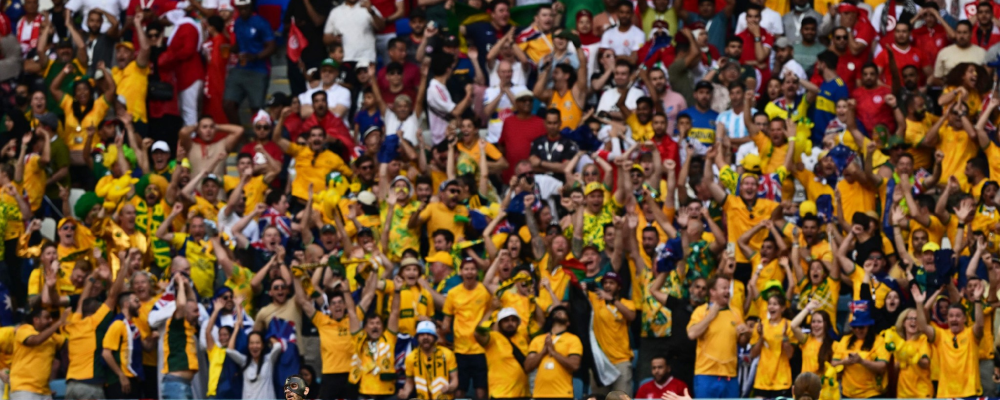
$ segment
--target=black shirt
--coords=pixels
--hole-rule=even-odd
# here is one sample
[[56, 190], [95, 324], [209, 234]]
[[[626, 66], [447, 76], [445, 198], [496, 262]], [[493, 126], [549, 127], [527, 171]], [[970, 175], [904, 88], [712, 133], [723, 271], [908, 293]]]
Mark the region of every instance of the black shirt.
[[329, 0], [291, 0], [288, 4], [286, 13], [283, 20], [285, 37], [287, 38], [290, 27], [291, 19], [294, 17], [296, 25], [305, 37], [308, 42], [307, 46], [303, 49], [302, 58], [309, 60], [322, 60], [328, 57], [325, 46], [323, 42], [323, 33], [324, 23], [318, 25], [314, 24], [307, 11], [304, 2], [309, 1], [316, 13], [323, 17], [324, 22], [333, 8], [333, 3]]
[[[530, 155], [539, 157], [544, 162], [560, 163], [571, 160], [579, 151], [578, 145], [574, 141], [564, 138], [560, 135], [559, 139], [553, 141], [549, 140], [548, 135], [544, 135], [535, 139], [532, 143]], [[558, 173], [547, 173], [560, 180], [565, 180], [564, 174]]]

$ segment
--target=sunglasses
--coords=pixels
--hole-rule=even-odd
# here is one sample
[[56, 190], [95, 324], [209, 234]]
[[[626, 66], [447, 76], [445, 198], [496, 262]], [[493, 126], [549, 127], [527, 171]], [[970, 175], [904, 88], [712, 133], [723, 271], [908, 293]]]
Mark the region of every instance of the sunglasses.
[[879, 261], [877, 260], [881, 260], [884, 258], [881, 256], [869, 256], [869, 259], [872, 260]]
[[268, 125], [256, 125], [253, 127], [257, 130], [266, 130], [270, 128]]
[[272, 286], [271, 290], [284, 290], [286, 287], [286, 285], [276, 285]]
[[453, 194], [459, 194], [460, 192], [460, 190], [456, 189], [450, 189], [449, 188], [448, 193]]
[[838, 36], [834, 36], [834, 39], [837, 40], [846, 40], [847, 38], [847, 36], [845, 35], [842, 35]]
[[61, 230], [68, 231], [74, 231], [75, 229], [75, 225], [71, 225], [67, 224], [60, 228]]
[[584, 171], [583, 175], [586, 176], [599, 176], [600, 174], [599, 172], [595, 171]]

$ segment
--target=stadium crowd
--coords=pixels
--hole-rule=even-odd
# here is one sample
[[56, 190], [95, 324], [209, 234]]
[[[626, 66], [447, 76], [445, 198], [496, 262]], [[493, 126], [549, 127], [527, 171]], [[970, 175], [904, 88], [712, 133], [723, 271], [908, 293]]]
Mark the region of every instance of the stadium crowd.
[[776, 398], [803, 395], [812, 400], [997, 396], [1000, 373], [996, 311], [1000, 309], [1000, 84], [1000, 3], [988, 0], [571, 0], [2, 0], [0, 4], [0, 297], [0, 381], [8, 399], [299, 399], [604, 398]]

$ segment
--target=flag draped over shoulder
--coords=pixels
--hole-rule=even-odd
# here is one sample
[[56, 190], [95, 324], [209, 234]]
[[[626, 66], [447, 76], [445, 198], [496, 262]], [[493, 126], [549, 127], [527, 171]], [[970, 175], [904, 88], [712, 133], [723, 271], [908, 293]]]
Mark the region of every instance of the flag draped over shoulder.
[[283, 387], [286, 377], [300, 373], [300, 368], [299, 353], [297, 345], [294, 322], [284, 320], [277, 318], [272, 318], [268, 326], [268, 330], [264, 340], [268, 340], [273, 337], [279, 339], [283, 348], [282, 353], [274, 368], [273, 375], [273, 380], [275, 387], [275, 393], [284, 393]]

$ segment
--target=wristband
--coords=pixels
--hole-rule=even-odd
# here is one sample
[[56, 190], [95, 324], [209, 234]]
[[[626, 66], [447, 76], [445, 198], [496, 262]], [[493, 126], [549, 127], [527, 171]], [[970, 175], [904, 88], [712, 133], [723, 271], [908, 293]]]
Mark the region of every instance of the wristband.
[[796, 141], [796, 137], [792, 136], [794, 137], [789, 137], [787, 140], [790, 142], [794, 142]]
[[964, 229], [966, 225], [967, 224], [961, 223], [960, 223], [956, 226], [960, 229]]

